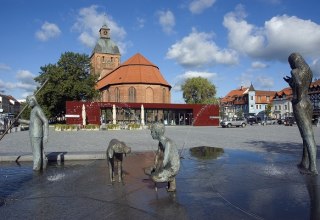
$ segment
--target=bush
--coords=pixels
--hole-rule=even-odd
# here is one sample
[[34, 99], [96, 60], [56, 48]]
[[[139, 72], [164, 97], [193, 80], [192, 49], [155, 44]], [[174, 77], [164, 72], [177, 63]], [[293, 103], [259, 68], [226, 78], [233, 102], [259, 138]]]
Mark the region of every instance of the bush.
[[108, 124], [107, 127], [108, 130], [111, 130], [120, 129], [120, 126], [117, 124]]
[[88, 124], [87, 126], [86, 124], [84, 128], [86, 129], [95, 130], [100, 128], [99, 125], [93, 124]]
[[135, 123], [133, 124], [129, 124], [128, 127], [129, 130], [138, 129], [140, 129], [140, 124]]
[[59, 131], [74, 130], [79, 130], [79, 129], [78, 125], [74, 125], [62, 124], [55, 124], [54, 127], [55, 130]]

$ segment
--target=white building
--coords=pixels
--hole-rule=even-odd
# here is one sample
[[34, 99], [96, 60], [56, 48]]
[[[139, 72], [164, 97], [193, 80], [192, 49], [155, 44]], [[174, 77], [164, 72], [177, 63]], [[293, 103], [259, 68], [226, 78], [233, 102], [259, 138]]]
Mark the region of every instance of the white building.
[[288, 116], [292, 116], [293, 115], [292, 102], [291, 104], [292, 96], [292, 89], [289, 87], [286, 88], [278, 92], [276, 92], [273, 98], [272, 108], [271, 110], [274, 117], [278, 119], [283, 119]]

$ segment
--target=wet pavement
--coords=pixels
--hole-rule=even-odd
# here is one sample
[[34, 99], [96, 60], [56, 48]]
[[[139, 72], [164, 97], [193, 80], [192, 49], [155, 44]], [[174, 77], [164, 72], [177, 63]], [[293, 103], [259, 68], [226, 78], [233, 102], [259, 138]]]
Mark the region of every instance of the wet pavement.
[[51, 162], [44, 173], [32, 172], [32, 162], [22, 162], [18, 164], [11, 162], [0, 162], [0, 216], [4, 219], [166, 219], [288, 219], [319, 219], [320, 213], [320, 194], [319, 177], [313, 177], [301, 175], [296, 167], [300, 154], [268, 152], [255, 152], [236, 149], [219, 148], [211, 149], [200, 148], [191, 150], [187, 149], [181, 152], [182, 159], [181, 168], [177, 178], [177, 193], [167, 193], [165, 184], [158, 184], [156, 192], [153, 184], [143, 172], [143, 168], [153, 165], [154, 152], [133, 153], [124, 159], [125, 184], [118, 183], [110, 184], [106, 160], [100, 160], [66, 161], [62, 163]]

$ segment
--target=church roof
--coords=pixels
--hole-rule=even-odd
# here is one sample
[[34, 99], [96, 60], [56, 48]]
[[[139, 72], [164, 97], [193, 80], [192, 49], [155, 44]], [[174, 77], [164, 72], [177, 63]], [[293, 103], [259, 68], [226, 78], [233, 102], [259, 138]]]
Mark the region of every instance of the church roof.
[[143, 56], [139, 53], [137, 53], [122, 64], [117, 68], [101, 79], [97, 82], [96, 89], [100, 89], [106, 86], [118, 84], [155, 84], [167, 86], [171, 88], [171, 87], [161, 74], [159, 68], [148, 60]]

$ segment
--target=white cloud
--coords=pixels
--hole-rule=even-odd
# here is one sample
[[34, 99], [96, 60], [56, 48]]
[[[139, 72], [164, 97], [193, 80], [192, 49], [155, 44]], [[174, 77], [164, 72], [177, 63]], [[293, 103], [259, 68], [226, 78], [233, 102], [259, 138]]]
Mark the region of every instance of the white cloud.
[[257, 61], [253, 62], [252, 61], [251, 67], [254, 69], [263, 69], [267, 67], [267, 65], [265, 63]]
[[11, 70], [11, 67], [3, 63], [0, 63], [0, 72], [9, 71]]
[[169, 59], [173, 59], [177, 61], [180, 65], [188, 67], [198, 67], [206, 65], [223, 64], [230, 65], [238, 63], [238, 55], [235, 50], [226, 49], [222, 49], [217, 46], [212, 40], [213, 34], [202, 32], [197, 32], [194, 28], [191, 33], [180, 41], [171, 46], [168, 50], [166, 57]]
[[205, 78], [210, 79], [217, 77], [217, 74], [215, 73], [206, 72], [192, 71], [188, 71], [183, 74], [178, 76], [180, 78], [186, 79], [188, 78], [201, 77]]
[[[35, 75], [30, 72], [31, 71], [25, 70], [19, 70], [17, 73], [16, 77], [18, 81], [18, 82], [14, 84], [14, 88], [19, 89], [20, 89], [24, 92], [23, 93], [28, 95], [33, 94], [37, 87], [37, 83], [34, 81]], [[24, 97], [26, 97], [25, 95]]]
[[255, 83], [258, 83], [256, 84], [257, 86], [257, 87], [265, 89], [269, 89], [273, 87], [274, 85], [274, 80], [270, 77], [262, 76], [258, 76], [256, 79]]
[[239, 77], [237, 77], [237, 78], [239, 82], [239, 86], [249, 87], [251, 85], [253, 77], [252, 73], [248, 72], [243, 72], [245, 73], [241, 73]]
[[36, 38], [40, 40], [41, 41], [46, 41], [52, 38], [54, 38], [58, 37], [61, 33], [60, 29], [59, 28], [56, 24], [52, 23], [50, 23], [46, 21], [41, 27], [42, 28], [35, 33]]
[[28, 95], [32, 94], [35, 90], [37, 86], [37, 83], [34, 81], [35, 75], [33, 75], [30, 71], [26, 70], [19, 70], [16, 75], [17, 81], [13, 83], [14, 82], [5, 82], [1, 80], [0, 79], [0, 84], [1, 92], [6, 92], [4, 93], [9, 94], [13, 91], [19, 89], [23, 91], [21, 92], [25, 95], [21, 96], [24, 98]]
[[177, 82], [174, 85], [172, 89], [176, 91], [180, 91], [181, 89], [181, 84], [184, 83], [185, 80], [189, 78], [200, 77], [208, 79], [209, 81], [214, 79], [217, 78], [218, 74], [216, 73], [200, 71], [186, 71], [186, 72], [180, 75], [176, 76], [176, 78]]
[[192, 14], [199, 14], [201, 13], [206, 9], [212, 6], [216, 1], [217, 0], [193, 0], [189, 5], [189, 10], [190, 10]]
[[99, 7], [95, 5], [85, 8], [80, 9], [77, 19], [76, 23], [73, 25], [73, 29], [80, 32], [79, 40], [86, 46], [93, 48], [99, 36], [99, 30], [105, 23], [110, 29], [111, 39], [116, 42], [121, 52], [123, 55], [126, 51], [127, 44], [124, 40], [126, 36], [126, 32], [124, 28], [119, 26], [113, 19], [112, 17], [107, 15], [103, 13], [98, 12]]
[[80, 41], [81, 42], [86, 46], [89, 47], [89, 48], [94, 47], [95, 43], [97, 42], [97, 38], [92, 35], [89, 33], [85, 31], [83, 32], [82, 32], [78, 38]]
[[174, 32], [173, 29], [175, 25], [175, 18], [173, 13], [169, 10], [165, 11], [159, 11], [158, 13], [159, 23], [161, 26], [163, 31], [167, 34], [172, 34]]
[[273, 87], [274, 86], [274, 82], [273, 78], [269, 77], [267, 77], [264, 75], [263, 74], [259, 75], [249, 70], [248, 71], [241, 73], [239, 77], [237, 79], [239, 82], [239, 86], [242, 86], [249, 87], [251, 84], [252, 83], [255, 89], [269, 89]]
[[320, 25], [317, 24], [309, 20], [304, 20], [297, 17], [284, 15], [280, 16], [276, 16], [265, 22], [264, 27], [258, 27], [252, 24], [249, 24], [245, 19], [246, 15], [244, 9], [241, 5], [238, 5], [235, 11], [225, 15], [223, 24], [227, 28], [229, 32], [228, 34], [229, 46], [239, 52], [254, 58], [259, 58], [267, 60], [275, 60], [286, 61], [288, 56], [293, 52], [298, 52], [303, 55], [313, 57], [320, 56]]
[[146, 20], [145, 22], [145, 19], [138, 17], [136, 18], [137, 26], [140, 30], [141, 29], [144, 28]]

